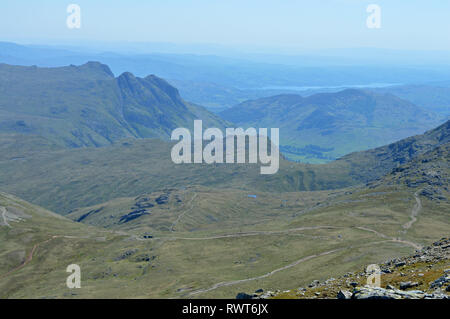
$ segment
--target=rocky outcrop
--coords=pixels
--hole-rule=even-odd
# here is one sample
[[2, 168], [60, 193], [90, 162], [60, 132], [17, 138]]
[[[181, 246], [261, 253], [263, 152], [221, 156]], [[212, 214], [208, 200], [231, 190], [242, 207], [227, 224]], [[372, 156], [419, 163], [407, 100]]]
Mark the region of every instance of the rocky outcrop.
[[418, 189], [419, 195], [427, 198], [431, 200], [445, 201], [449, 198], [450, 188], [449, 190], [450, 180], [449, 170], [450, 148], [450, 141], [436, 147], [432, 150], [418, 156], [411, 161], [394, 169], [379, 182], [374, 184], [383, 183], [387, 185], [399, 184], [403, 184], [410, 188]]
[[139, 249], [129, 249], [131, 250], [127, 250], [113, 260], [118, 261], [126, 259], [135, 254], [138, 250]]
[[352, 293], [350, 291], [346, 290], [340, 290], [337, 295], [337, 299], [351, 299], [352, 297]]
[[145, 215], [149, 215], [151, 214], [144, 209], [141, 210], [136, 210], [129, 213], [120, 217], [119, 222], [120, 223], [126, 223], [143, 216]]
[[396, 289], [387, 289], [376, 287], [372, 287], [366, 286], [361, 288], [355, 289], [351, 297], [353, 299], [450, 299], [448, 295], [440, 293], [433, 293], [429, 294], [419, 290], [407, 291], [400, 290]]
[[100, 207], [100, 208], [92, 210], [80, 216], [80, 217], [74, 220], [77, 222], [81, 222], [92, 215], [93, 215], [100, 212], [104, 209], [104, 207]]
[[347, 273], [338, 278], [331, 278], [322, 282], [315, 280], [309, 284], [306, 288], [302, 287], [294, 290], [281, 291], [277, 290], [264, 292], [260, 290], [251, 295], [246, 295], [249, 299], [290, 298], [296, 298], [303, 299], [307, 298], [350, 299], [450, 299], [450, 238], [443, 238], [407, 257], [397, 258], [390, 260], [378, 265], [380, 269], [381, 287], [374, 287], [366, 284], [369, 274], [364, 271], [355, 273]]

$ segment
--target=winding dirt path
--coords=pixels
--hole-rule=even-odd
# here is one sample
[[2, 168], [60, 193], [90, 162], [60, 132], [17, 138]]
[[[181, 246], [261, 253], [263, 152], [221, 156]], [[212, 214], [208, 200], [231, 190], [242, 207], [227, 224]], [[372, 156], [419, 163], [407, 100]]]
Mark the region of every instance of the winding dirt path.
[[365, 227], [358, 226], [360, 227], [356, 227], [354, 228], [359, 229], [365, 231], [371, 232], [375, 234], [380, 237], [387, 239], [391, 238], [390, 237], [384, 234], [372, 229]]
[[419, 244], [406, 240], [405, 240], [398, 238], [394, 238], [390, 241], [395, 242], [401, 243], [407, 245], [408, 245], [416, 249], [417, 250], [419, 250], [423, 248], [423, 246]]
[[312, 226], [310, 227], [303, 227], [291, 229], [275, 231], [254, 231], [238, 233], [213, 236], [205, 237], [155, 237], [151, 239], [155, 240], [159, 240], [163, 239], [172, 240], [209, 240], [229, 238], [235, 238], [252, 236], [269, 235], [284, 234], [292, 232], [296, 232], [306, 230], [329, 229], [338, 229], [343, 227], [325, 226]]
[[86, 237], [66, 236], [60, 235], [56, 235], [58, 236], [53, 236], [50, 238], [44, 241], [38, 243], [33, 246], [30, 252], [26, 258], [24, 262], [23, 262], [18, 266], [14, 268], [8, 272], [2, 275], [0, 275], [0, 279], [2, 279], [17, 271], [21, 269], [31, 262], [36, 251], [38, 247], [55, 239], [59, 238], [63, 238], [74, 239], [74, 238], [81, 239], [86, 239]]
[[0, 279], [2, 279], [13, 273], [21, 269], [31, 262], [33, 258], [33, 256], [35, 252], [38, 247], [39, 246], [48, 242], [56, 238], [60, 237], [62, 236], [54, 236], [49, 239], [39, 243], [35, 244], [23, 263], [18, 266], [14, 268], [8, 272], [0, 276]]
[[[217, 283], [210, 287], [194, 291], [188, 294], [190, 296], [201, 294], [223, 287], [230, 286], [269, 277], [279, 272], [289, 269], [309, 260], [335, 253], [352, 247], [350, 246], [342, 248], [339, 248], [308, 256], [303, 257], [296, 261], [282, 267], [278, 268], [260, 276], [237, 280]], [[206, 237], [188, 238], [190, 237], [168, 237], [154, 238], [152, 239], [185, 240], [210, 240], [228, 238], [234, 238], [250, 236], [283, 234], [305, 230], [324, 229], [337, 229], [346, 227], [322, 226], [313, 226], [309, 227], [303, 227], [285, 230], [271, 231], [255, 231], [243, 233], [230, 234]], [[42, 242], [35, 244], [23, 263], [6, 273], [0, 276], [0, 280], [21, 269], [31, 262], [38, 247], [55, 239], [60, 237], [71, 238], [79, 238], [72, 236], [54, 236]], [[423, 248], [418, 244], [398, 238], [392, 238], [375, 230], [365, 227], [355, 227], [356, 229], [371, 232], [387, 241], [402, 243], [418, 249]], [[402, 226], [405, 233], [417, 221], [417, 217], [422, 208], [422, 204], [417, 192], [414, 194], [416, 202], [411, 212], [411, 220]], [[187, 204], [188, 208], [178, 216], [171, 226], [171, 232], [175, 232], [175, 227], [184, 216], [193, 209], [193, 202], [198, 194], [194, 194]], [[1, 213], [6, 226], [11, 227], [7, 221], [6, 214], [6, 208], [0, 207]], [[367, 243], [370, 244], [378, 244], [376, 243]]]
[[396, 242], [404, 244], [412, 247], [419, 250], [420, 249], [424, 247], [421, 245], [407, 240], [399, 239], [401, 238], [390, 237], [384, 234], [372, 229], [365, 227], [356, 227], [356, 229], [358, 229], [366, 231], [371, 232], [382, 238], [387, 239], [392, 242]]
[[208, 288], [196, 290], [188, 294], [188, 296], [192, 296], [204, 293], [223, 287], [230, 286], [247, 282], [266, 278], [275, 274], [279, 272], [293, 267], [299, 264], [318, 257], [324, 256], [335, 253], [340, 251], [357, 247], [373, 245], [381, 244], [392, 241], [396, 241], [394, 239], [390, 239], [387, 236], [387, 240], [375, 242], [367, 243], [357, 246], [349, 246], [335, 249], [312, 255], [304, 257], [292, 263], [267, 273], [260, 276], [244, 279], [232, 281], [218, 283]]
[[4, 221], [4, 223], [7, 227], [12, 228], [8, 222], [7, 220], [6, 213], [7, 215], [7, 211], [5, 207], [0, 207], [0, 211], [2, 212], [2, 216]]
[[407, 230], [411, 228], [413, 224], [417, 221], [417, 217], [420, 212], [422, 209], [422, 203], [418, 195], [418, 193], [417, 191], [414, 195], [416, 202], [417, 203], [413, 206], [410, 217], [411, 219], [410, 221], [406, 223], [402, 226], [404, 230], [403, 233], [406, 233]]
[[290, 264], [274, 270], [261, 276], [244, 279], [226, 282], [217, 283], [209, 288], [199, 290], [189, 293], [189, 296], [191, 296], [199, 294], [204, 293], [217, 289], [221, 287], [230, 286], [255, 280], [262, 279], [266, 278], [275, 274], [279, 272], [296, 266], [301, 263], [309, 260], [315, 258], [331, 254], [342, 250], [347, 248], [340, 248], [336, 249], [317, 254], [304, 257]]
[[[238, 280], [218, 283], [208, 288], [196, 290], [188, 294], [188, 296], [192, 296], [204, 293], [223, 287], [230, 286], [269, 277], [276, 273], [293, 267], [301, 263], [317, 257], [328, 255], [342, 250], [351, 248], [351, 246], [347, 247], [336, 249], [317, 254], [304, 257], [292, 263], [260, 276]], [[396, 242], [411, 246], [418, 250], [424, 247], [416, 243], [398, 238], [393, 238], [370, 228], [360, 226], [354, 228], [366, 231], [371, 232], [387, 241], [368, 243], [369, 244], [377, 244], [387, 242]], [[422, 208], [422, 204], [417, 192], [414, 194], [416, 203], [412, 209], [411, 216], [411, 221], [401, 226], [406, 230], [410, 228], [417, 220], [417, 216], [420, 212]], [[259, 235], [282, 233], [283, 231], [269, 231], [265, 232], [261, 232], [237, 234], [233, 235], [216, 236], [202, 239], [210, 239], [234, 237], [244, 236]], [[336, 228], [340, 227], [322, 226], [318, 226], [316, 227], [307, 227], [288, 230], [284, 232], [306, 229], [312, 229], [321, 227]], [[198, 237], [197, 239], [191, 238], [179, 238], [182, 239], [201, 240]]]
[[194, 194], [194, 195], [187, 204], [187, 206], [190, 205], [190, 208], [187, 208], [184, 212], [179, 215], [177, 219], [173, 222], [171, 228], [171, 232], [173, 232], [175, 231], [175, 227], [182, 218], [182, 217], [193, 209], [193, 203], [192, 205], [193, 200], [197, 197], [197, 193]]

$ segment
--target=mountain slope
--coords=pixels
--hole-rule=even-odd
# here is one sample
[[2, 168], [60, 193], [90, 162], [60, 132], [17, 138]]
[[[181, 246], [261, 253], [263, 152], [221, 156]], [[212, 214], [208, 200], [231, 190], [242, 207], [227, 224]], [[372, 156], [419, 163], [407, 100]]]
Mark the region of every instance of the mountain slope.
[[426, 196], [427, 198], [448, 201], [450, 193], [449, 184], [450, 186], [450, 142], [437, 147], [430, 151], [417, 157], [405, 164], [396, 168], [389, 174], [380, 181], [386, 185], [399, 184], [404, 184], [414, 189], [417, 189], [422, 196]]
[[[80, 205], [83, 199], [78, 195], [86, 194], [97, 200], [105, 193], [114, 197], [112, 201], [75, 210], [69, 215], [76, 223], [4, 193], [0, 193], [0, 297], [8, 298], [232, 298], [240, 291], [295, 289], [316, 280], [322, 281], [349, 272], [361, 272], [362, 266], [408, 255], [420, 247], [448, 234], [450, 209], [448, 200], [421, 191], [431, 182], [436, 189], [445, 190], [448, 185], [448, 143], [444, 141], [448, 135], [448, 126], [441, 127], [416, 138], [411, 148], [432, 150], [411, 154], [411, 159], [375, 183], [337, 190], [314, 192], [274, 192], [275, 187], [281, 189], [289, 184], [288, 175], [293, 179], [297, 168], [312, 185], [319, 182], [312, 173], [323, 173], [322, 180], [336, 170], [345, 176], [349, 172], [332, 165], [292, 165], [285, 161], [280, 175], [271, 180], [259, 180], [258, 169], [252, 179], [243, 179], [247, 171], [232, 167], [218, 176], [206, 171], [205, 176], [218, 178], [208, 187], [180, 187], [195, 182], [209, 182], [199, 179], [192, 182], [192, 177], [202, 178], [201, 171], [184, 171], [187, 167], [156, 167], [148, 160], [140, 167], [135, 165], [135, 159], [151, 154], [149, 150], [160, 149], [157, 144], [146, 144], [147, 140], [134, 141], [137, 145], [123, 143], [120, 148], [109, 147], [69, 150], [40, 142], [47, 150], [44, 155], [31, 146], [21, 159], [1, 151], [1, 173], [13, 171], [10, 181], [23, 180], [21, 188], [42, 189], [36, 199], [71, 205]], [[80, 265], [82, 272], [82, 288], [74, 291], [66, 288], [66, 266], [74, 263]], [[253, 190], [216, 188], [230, 182], [229, 177], [235, 175], [239, 177], [236, 181], [254, 183]], [[178, 178], [179, 188], [162, 190], [161, 185], [172, 181], [156, 181], [166, 172], [174, 173], [169, 178]], [[120, 193], [124, 194], [131, 186], [140, 196], [117, 198]], [[417, 183], [428, 170], [438, 171], [423, 183]], [[108, 153], [98, 164], [88, 152], [98, 155]], [[268, 192], [253, 191], [256, 186], [261, 186], [265, 181]], [[49, 180], [42, 178], [53, 171], [60, 173]], [[6, 148], [12, 151], [13, 139], [10, 135]], [[35, 171], [22, 169], [27, 161]], [[432, 148], [433, 137], [442, 143]], [[39, 164], [33, 160], [37, 154], [41, 155]], [[448, 268], [448, 264], [439, 264], [439, 270]], [[148, 193], [152, 187], [159, 187], [159, 191]], [[87, 180], [77, 179], [81, 172]], [[9, 167], [3, 166], [6, 162], [16, 164]], [[146, 148], [145, 153], [136, 153], [141, 148]], [[146, 171], [146, 167], [153, 167], [154, 171]], [[87, 172], [85, 166], [94, 166]], [[64, 159], [58, 163], [53, 158]]]
[[[0, 192], [0, 297], [5, 298], [10, 294], [22, 289], [18, 296], [23, 295], [26, 290], [34, 288], [26, 287], [21, 283], [25, 280], [32, 286], [39, 282], [39, 275], [33, 278], [33, 274], [47, 273], [50, 266], [60, 270], [55, 272], [56, 277], [63, 277], [65, 268], [70, 264], [70, 260], [74, 260], [79, 252], [76, 248], [82, 248], [83, 243], [91, 242], [92, 246], [97, 246], [101, 241], [96, 236], [108, 237], [110, 235], [81, 224], [77, 224], [68, 219], [44, 209], [26, 202], [12, 195]], [[55, 265], [59, 265], [59, 269]]]
[[311, 162], [322, 162], [340, 157], [351, 152], [372, 148], [393, 142], [412, 135], [421, 133], [439, 124], [443, 118], [432, 113], [423, 110], [411, 103], [389, 94], [379, 94], [362, 90], [348, 89], [337, 93], [323, 93], [305, 97], [297, 95], [281, 95], [245, 102], [219, 113], [223, 118], [244, 127], [280, 127], [280, 150], [289, 158], [303, 160]]
[[[261, 191], [284, 192], [335, 189], [372, 181], [390, 172], [397, 167], [449, 141], [450, 131], [450, 121], [422, 135], [415, 136], [380, 148], [350, 154], [336, 161], [321, 165], [296, 163], [280, 159], [280, 171], [273, 175], [260, 175], [260, 164], [175, 165], [170, 158], [172, 144], [156, 139], [129, 140], [115, 143], [110, 146], [98, 148], [66, 149], [47, 142], [42, 138], [20, 135], [0, 135], [0, 189], [16, 195], [59, 213], [66, 214], [71, 210], [83, 206], [90, 206], [116, 198], [134, 196], [171, 187], [183, 187], [198, 185], [220, 188], [235, 188], [244, 189], [250, 192]], [[37, 142], [45, 152], [36, 147]]]
[[450, 121], [448, 121], [434, 129], [428, 131], [423, 134], [410, 137], [388, 145], [365, 151], [353, 153], [344, 156], [335, 162], [337, 164], [343, 163], [351, 168], [351, 174], [356, 179], [365, 182], [378, 178], [389, 172], [399, 166], [408, 163], [421, 155], [431, 151], [440, 146], [450, 143]]
[[163, 80], [153, 75], [143, 78], [139, 78], [127, 72], [116, 78], [107, 66], [96, 62], [89, 62], [83, 65], [53, 68], [23, 67], [0, 64], [0, 132], [40, 135], [61, 145], [73, 147], [107, 145], [116, 140], [124, 138], [136, 138], [155, 137], [167, 139], [175, 127], [193, 127], [193, 119], [203, 119], [205, 126], [223, 127], [225, 122], [203, 108], [184, 101], [176, 89]]
[[[282, 193], [256, 192], [250, 197], [248, 192], [236, 189], [193, 188], [165, 190], [132, 198], [122, 198], [74, 211], [69, 217], [86, 224], [131, 232], [143, 241], [164, 242], [166, 250], [154, 250], [162, 260], [167, 260], [167, 254], [175, 254], [187, 266], [192, 262], [206, 262], [204, 271], [199, 271], [197, 266], [188, 276], [192, 278], [208, 272], [200, 282], [195, 281], [177, 291], [176, 296], [187, 298], [234, 297], [238, 291], [275, 290], [295, 289], [301, 286], [351, 272], [362, 282], [366, 280], [360, 272], [368, 264], [380, 264], [386, 260], [403, 257], [448, 234], [450, 206], [447, 201], [431, 198], [418, 192], [402, 182], [389, 185], [384, 184], [354, 187], [335, 191]], [[425, 285], [441, 276], [443, 270], [449, 267], [448, 260], [439, 260], [439, 265]], [[397, 273], [395, 277], [396, 284], [402, 277]], [[423, 263], [420, 272], [429, 266]], [[334, 298], [338, 291], [330, 290]], [[221, 269], [218, 274], [214, 264]]]
[[[0, 193], [0, 211], [6, 208], [8, 225], [0, 223], [0, 298], [233, 298], [237, 291], [254, 291], [259, 288], [268, 289], [291, 289], [307, 284], [315, 279], [321, 280], [344, 273], [360, 271], [365, 265], [412, 253], [416, 246], [431, 243], [434, 237], [448, 233], [448, 205], [422, 198], [423, 206], [417, 221], [405, 235], [401, 226], [408, 222], [411, 208], [415, 202], [413, 194], [406, 187], [382, 187], [373, 189], [355, 188], [329, 192], [309, 192], [277, 194], [258, 192], [255, 199], [242, 190], [216, 190], [209, 188], [190, 188], [171, 191], [167, 198], [156, 193], [105, 203], [104, 210], [98, 209], [83, 221], [113, 229], [101, 229], [59, 217], [7, 194]], [[68, 274], [65, 268], [71, 264], [80, 265], [82, 274], [81, 289], [69, 290], [65, 285]], [[145, 207], [149, 213], [133, 219], [129, 214], [130, 205]], [[124, 212], [129, 220], [120, 221], [117, 217]]]
[[[96, 204], [119, 197], [137, 196], [141, 194], [170, 187], [185, 187], [193, 185], [202, 185], [220, 188], [231, 187], [252, 190], [280, 191], [311, 190], [343, 187], [353, 182], [345, 170], [337, 170], [331, 166], [318, 167], [287, 161], [281, 158], [279, 173], [272, 175], [260, 175], [260, 164], [174, 164], [171, 158], [171, 147], [175, 144], [156, 139], [145, 139], [121, 141], [109, 146], [97, 148], [67, 149], [62, 147], [44, 152], [35, 152], [33, 144], [37, 138], [21, 135], [0, 135], [0, 189], [62, 214], [78, 207]], [[23, 149], [14, 148], [15, 141], [21, 141]], [[30, 144], [25, 142], [30, 137]]]

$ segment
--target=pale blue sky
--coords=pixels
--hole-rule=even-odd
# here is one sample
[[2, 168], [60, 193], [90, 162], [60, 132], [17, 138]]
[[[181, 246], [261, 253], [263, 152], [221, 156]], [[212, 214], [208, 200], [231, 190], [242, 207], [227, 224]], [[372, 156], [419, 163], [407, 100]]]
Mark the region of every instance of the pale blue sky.
[[[83, 40], [98, 41], [162, 42], [183, 43], [210, 43], [237, 46], [259, 46], [279, 48], [308, 49], [367, 47], [406, 49], [450, 50], [450, 1], [446, 0], [289, 0], [111, 0], [44, 0], [36, 1], [16, 0], [14, 1], [2, 1], [0, 5], [0, 41], [15, 41], [21, 43], [69, 43]], [[82, 27], [78, 30], [66, 28], [66, 6], [72, 2], [80, 5], [82, 12]], [[366, 6], [372, 3], [380, 5], [382, 10], [382, 29], [367, 29], [366, 24], [367, 15]]]

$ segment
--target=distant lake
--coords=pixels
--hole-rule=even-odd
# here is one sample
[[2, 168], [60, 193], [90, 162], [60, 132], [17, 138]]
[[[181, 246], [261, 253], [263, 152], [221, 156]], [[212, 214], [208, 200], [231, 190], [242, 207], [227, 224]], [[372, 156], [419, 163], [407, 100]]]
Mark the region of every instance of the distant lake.
[[369, 84], [358, 84], [350, 85], [328, 86], [267, 86], [259, 88], [255, 88], [255, 90], [280, 90], [301, 91], [312, 90], [331, 89], [335, 89], [358, 88], [379, 88], [393, 86], [397, 85], [401, 85], [403, 83], [371, 83]]

